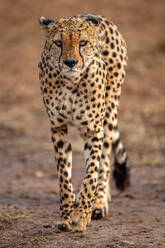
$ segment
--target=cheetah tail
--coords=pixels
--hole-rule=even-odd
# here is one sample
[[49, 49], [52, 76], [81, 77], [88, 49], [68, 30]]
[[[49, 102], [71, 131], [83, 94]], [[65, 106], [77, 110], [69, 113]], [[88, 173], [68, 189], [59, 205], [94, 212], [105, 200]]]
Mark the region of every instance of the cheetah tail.
[[129, 158], [125, 149], [120, 139], [120, 134], [118, 130], [117, 130], [115, 134], [115, 137], [112, 144], [112, 147], [114, 155], [114, 164], [113, 177], [115, 181], [116, 185], [116, 186], [120, 191], [124, 191], [130, 184], [130, 171], [129, 162]]

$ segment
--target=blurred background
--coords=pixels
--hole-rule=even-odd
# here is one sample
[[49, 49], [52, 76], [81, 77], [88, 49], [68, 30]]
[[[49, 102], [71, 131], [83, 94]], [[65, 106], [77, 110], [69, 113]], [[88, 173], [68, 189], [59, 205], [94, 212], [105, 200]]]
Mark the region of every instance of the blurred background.
[[[161, 0], [110, 0], [85, 0], [81, 1], [73, 0], [50, 0], [46, 1], [40, 0], [0, 0], [0, 32], [1, 36], [0, 43], [0, 137], [0, 179], [1, 183], [0, 192], [2, 197], [1, 204], [9, 203], [13, 195], [20, 198], [29, 193], [26, 192], [37, 193], [39, 197], [44, 192], [55, 193], [59, 190], [54, 183], [57, 179], [54, 162], [54, 155], [49, 132], [49, 122], [41, 99], [38, 75], [38, 64], [43, 47], [44, 39], [37, 21], [41, 15], [55, 20], [63, 16], [70, 16], [81, 13], [95, 13], [103, 15], [116, 24], [127, 42], [129, 59], [126, 79], [120, 103], [119, 122], [119, 127], [130, 157], [132, 167], [140, 168], [163, 168], [165, 160], [165, 84], [164, 80], [165, 62], [165, 34], [164, 30], [165, 22], [165, 1]], [[74, 169], [75, 185], [76, 191], [80, 184], [80, 179], [83, 175], [83, 165], [82, 144], [75, 129], [70, 136], [74, 152]], [[160, 169], [160, 175], [154, 173], [150, 174], [149, 180], [154, 182], [165, 177]], [[147, 177], [148, 169], [143, 178]], [[138, 183], [139, 178], [135, 179]]]

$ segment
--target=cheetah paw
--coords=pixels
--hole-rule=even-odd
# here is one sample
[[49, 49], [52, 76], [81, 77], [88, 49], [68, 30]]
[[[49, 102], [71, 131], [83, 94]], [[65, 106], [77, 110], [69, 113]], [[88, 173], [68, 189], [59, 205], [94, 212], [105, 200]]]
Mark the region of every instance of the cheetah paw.
[[60, 222], [55, 224], [56, 233], [57, 232], [66, 232], [71, 231], [71, 226], [68, 222], [62, 221]]
[[95, 219], [100, 219], [104, 217], [108, 214], [108, 201], [106, 200], [100, 199], [99, 201], [97, 200], [94, 205], [93, 207], [92, 216], [91, 218], [97, 220]]
[[86, 230], [86, 227], [89, 222], [90, 224], [91, 218], [91, 213], [87, 212], [89, 213], [85, 212], [81, 212], [77, 210], [75, 210], [73, 214], [72, 221], [73, 227], [73, 231], [80, 232], [82, 232]]

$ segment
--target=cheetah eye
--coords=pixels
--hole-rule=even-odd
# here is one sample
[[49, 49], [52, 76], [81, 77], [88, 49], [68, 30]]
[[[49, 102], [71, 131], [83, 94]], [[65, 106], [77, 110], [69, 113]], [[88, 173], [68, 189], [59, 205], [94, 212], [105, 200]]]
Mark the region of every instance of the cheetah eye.
[[55, 40], [54, 43], [57, 47], [62, 47], [62, 41], [58, 40]]
[[79, 44], [80, 47], [83, 47], [87, 45], [88, 41], [85, 40], [81, 40]]

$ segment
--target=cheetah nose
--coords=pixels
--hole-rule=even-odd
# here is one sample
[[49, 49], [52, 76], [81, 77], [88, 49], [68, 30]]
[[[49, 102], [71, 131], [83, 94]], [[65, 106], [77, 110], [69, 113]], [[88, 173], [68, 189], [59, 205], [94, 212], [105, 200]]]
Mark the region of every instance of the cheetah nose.
[[64, 60], [64, 64], [71, 68], [75, 66], [78, 62], [78, 60]]

